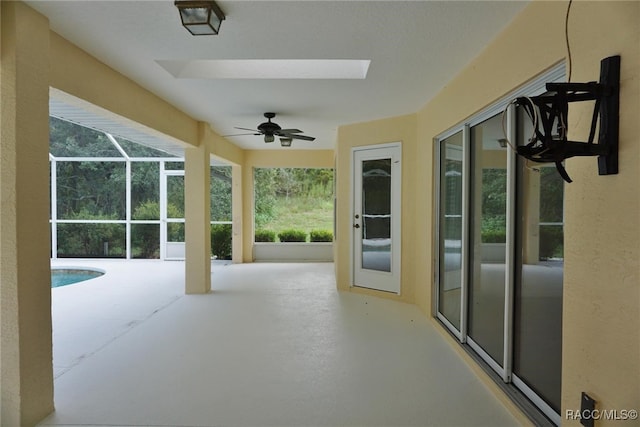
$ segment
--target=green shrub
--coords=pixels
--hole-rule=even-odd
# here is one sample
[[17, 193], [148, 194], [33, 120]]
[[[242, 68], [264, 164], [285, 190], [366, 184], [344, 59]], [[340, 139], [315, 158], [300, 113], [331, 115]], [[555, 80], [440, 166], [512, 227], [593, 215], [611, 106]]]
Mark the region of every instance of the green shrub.
[[160, 224], [131, 224], [131, 244], [132, 258], [153, 259], [158, 259], [160, 256]]
[[232, 258], [232, 224], [213, 224], [211, 227], [211, 254], [217, 259], [223, 259], [227, 260]]
[[482, 230], [481, 235], [482, 243], [506, 243], [506, 230], [500, 230], [492, 229], [490, 230]]
[[106, 223], [90, 224], [63, 223], [58, 225], [58, 244], [57, 253], [59, 257], [90, 257], [94, 258], [111, 257], [123, 257], [125, 254], [125, 227], [121, 224]]
[[539, 253], [540, 259], [559, 258], [563, 258], [563, 228], [556, 226], [541, 226], [540, 228]]
[[276, 240], [276, 234], [275, 232], [270, 230], [259, 229], [255, 231], [255, 242], [275, 242]]
[[158, 202], [152, 201], [146, 201], [141, 203], [140, 203], [132, 213], [132, 219], [137, 220], [160, 220], [159, 210], [159, 206]]
[[310, 241], [313, 242], [332, 242], [333, 240], [333, 234], [331, 231], [327, 230], [312, 230], [310, 233]]
[[305, 231], [299, 230], [289, 229], [291, 230], [284, 230], [277, 234], [280, 242], [306, 242], [307, 234]]

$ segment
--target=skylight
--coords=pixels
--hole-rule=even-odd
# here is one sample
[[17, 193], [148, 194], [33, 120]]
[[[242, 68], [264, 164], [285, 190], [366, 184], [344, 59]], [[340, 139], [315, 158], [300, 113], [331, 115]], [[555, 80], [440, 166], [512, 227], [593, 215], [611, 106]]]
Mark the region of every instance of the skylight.
[[319, 59], [304, 60], [300, 59], [277, 60], [271, 59], [243, 60], [155, 60], [158, 64], [176, 78], [203, 79], [366, 79], [371, 60]]

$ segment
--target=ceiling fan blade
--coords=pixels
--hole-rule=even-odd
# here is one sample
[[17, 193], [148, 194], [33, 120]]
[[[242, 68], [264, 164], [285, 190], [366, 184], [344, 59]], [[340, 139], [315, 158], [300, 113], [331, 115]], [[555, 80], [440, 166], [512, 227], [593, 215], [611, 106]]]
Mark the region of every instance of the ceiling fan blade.
[[255, 132], [258, 136], [260, 133], [260, 131], [255, 129], [246, 128], [240, 127], [234, 127], [235, 129], [251, 131], [251, 132]]
[[317, 138], [304, 135], [288, 134], [287, 133], [286, 137], [294, 139], [296, 139], [308, 141], [313, 141]]
[[303, 133], [303, 131], [298, 129], [282, 129], [277, 132], [279, 134], [288, 134], [299, 133]]
[[242, 136], [250, 135], [255, 136], [262, 135], [259, 133], [240, 133], [242, 134], [237, 134], [223, 135], [223, 137], [227, 137]]

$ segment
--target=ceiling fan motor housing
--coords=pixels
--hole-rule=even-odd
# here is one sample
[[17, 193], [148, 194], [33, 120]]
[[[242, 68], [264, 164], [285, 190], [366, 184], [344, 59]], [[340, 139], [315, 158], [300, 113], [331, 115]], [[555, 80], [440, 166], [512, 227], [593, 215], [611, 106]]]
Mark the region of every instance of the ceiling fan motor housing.
[[282, 128], [278, 124], [271, 122], [271, 118], [275, 118], [275, 113], [269, 112], [263, 114], [269, 120], [260, 124], [257, 129], [262, 133], [266, 135], [273, 135]]
[[258, 130], [262, 133], [265, 134], [269, 134], [273, 135], [273, 134], [278, 131], [282, 129], [281, 128], [278, 124], [270, 122], [266, 122], [262, 123], [258, 126]]

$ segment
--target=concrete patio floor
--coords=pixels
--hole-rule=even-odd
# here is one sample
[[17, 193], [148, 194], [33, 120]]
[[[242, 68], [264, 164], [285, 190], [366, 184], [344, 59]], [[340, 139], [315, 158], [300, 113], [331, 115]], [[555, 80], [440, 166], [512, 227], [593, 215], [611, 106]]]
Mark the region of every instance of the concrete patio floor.
[[484, 385], [425, 316], [414, 306], [336, 290], [332, 263], [292, 264], [263, 263], [227, 265], [212, 264], [212, 293], [205, 295], [184, 295], [184, 263], [176, 261], [55, 260], [54, 265], [91, 266], [107, 271], [102, 277], [52, 290], [53, 308], [55, 391], [56, 411], [38, 426], [463, 426], [514, 426], [520, 423]]

